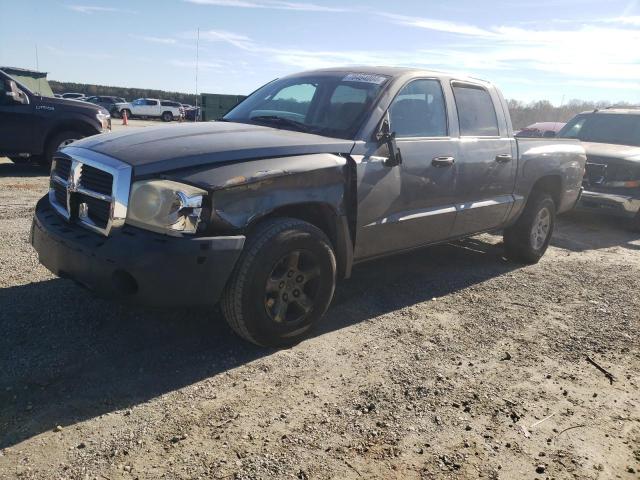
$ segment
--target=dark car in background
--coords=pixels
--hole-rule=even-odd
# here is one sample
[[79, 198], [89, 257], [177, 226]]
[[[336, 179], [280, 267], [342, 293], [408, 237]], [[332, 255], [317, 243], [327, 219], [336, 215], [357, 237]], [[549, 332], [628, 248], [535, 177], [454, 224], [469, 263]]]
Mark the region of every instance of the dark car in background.
[[524, 128], [515, 134], [516, 137], [523, 138], [554, 138], [560, 130], [567, 124], [563, 122], [538, 122]]
[[186, 104], [182, 104], [182, 106], [184, 110], [184, 116], [185, 120], [192, 121], [199, 121], [201, 117], [200, 111], [201, 111], [200, 107], [197, 107], [192, 105]]
[[102, 107], [108, 111], [113, 116], [118, 116], [119, 112], [116, 104], [121, 103], [125, 103], [126, 101], [123, 97], [107, 96], [90, 96], [83, 99], [84, 101], [98, 105]]
[[70, 99], [79, 99], [85, 97], [85, 94], [82, 93], [72, 92], [68, 93], [65, 93], [61, 94], [61, 98]]
[[579, 114], [575, 117], [558, 133], [558, 137], [580, 139], [587, 153], [586, 171], [583, 183], [584, 190], [578, 208], [584, 210], [612, 215], [629, 219], [631, 228], [640, 232], [640, 107], [633, 108], [625, 107], [590, 111]]

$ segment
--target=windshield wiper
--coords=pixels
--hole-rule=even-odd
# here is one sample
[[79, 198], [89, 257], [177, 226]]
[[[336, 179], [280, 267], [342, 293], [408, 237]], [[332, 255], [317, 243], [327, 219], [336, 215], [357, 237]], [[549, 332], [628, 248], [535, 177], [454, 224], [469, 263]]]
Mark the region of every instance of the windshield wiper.
[[262, 115], [260, 116], [251, 117], [251, 120], [256, 121], [268, 123], [279, 124], [284, 126], [288, 126], [293, 127], [303, 132], [310, 132], [310, 127], [301, 122], [293, 120], [287, 118], [274, 115]]

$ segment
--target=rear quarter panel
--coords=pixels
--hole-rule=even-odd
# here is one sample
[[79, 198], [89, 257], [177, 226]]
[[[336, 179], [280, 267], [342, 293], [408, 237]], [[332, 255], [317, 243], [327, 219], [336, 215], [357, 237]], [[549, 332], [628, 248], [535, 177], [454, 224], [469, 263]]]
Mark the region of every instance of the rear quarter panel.
[[559, 178], [561, 187], [558, 214], [573, 208], [579, 198], [586, 161], [586, 153], [579, 141], [570, 139], [517, 138], [518, 158], [518, 168], [514, 193], [516, 199], [514, 207], [508, 220], [515, 220], [521, 212], [535, 184], [544, 177], [554, 176]]

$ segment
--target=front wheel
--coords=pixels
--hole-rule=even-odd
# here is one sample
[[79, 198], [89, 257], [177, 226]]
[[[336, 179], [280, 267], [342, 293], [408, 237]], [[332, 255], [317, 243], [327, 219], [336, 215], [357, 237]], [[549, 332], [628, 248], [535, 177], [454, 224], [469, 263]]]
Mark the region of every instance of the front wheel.
[[546, 251], [549, 245], [555, 224], [556, 206], [554, 200], [549, 194], [542, 192], [534, 192], [528, 202], [523, 213], [515, 224], [504, 231], [504, 243], [507, 254], [511, 259], [529, 264], [536, 264]]
[[289, 218], [269, 219], [257, 227], [248, 238], [243, 252], [225, 289], [221, 303], [225, 318], [236, 333], [245, 339], [261, 346], [278, 347], [290, 346], [302, 340], [325, 313], [332, 299], [335, 287], [336, 261], [330, 241], [322, 231], [307, 222]]
[[47, 143], [44, 155], [38, 159], [38, 163], [44, 166], [47, 166], [51, 165], [53, 155], [59, 150], [79, 139], [85, 137], [82, 133], [75, 131], [64, 131], [53, 136]]
[[164, 122], [169, 122], [173, 120], [174, 118], [172, 113], [167, 111], [162, 113], [161, 117]]

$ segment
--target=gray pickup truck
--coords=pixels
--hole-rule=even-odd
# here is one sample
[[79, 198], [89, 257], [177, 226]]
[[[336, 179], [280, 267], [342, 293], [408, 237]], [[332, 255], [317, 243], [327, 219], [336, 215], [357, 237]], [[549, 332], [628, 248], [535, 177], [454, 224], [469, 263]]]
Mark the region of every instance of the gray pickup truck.
[[571, 209], [579, 198], [586, 160], [585, 151], [576, 140], [514, 139], [505, 100], [492, 84], [477, 79], [413, 69], [377, 68], [313, 70], [279, 79], [260, 88], [218, 122], [142, 129], [80, 140], [57, 153], [52, 167], [50, 193], [37, 203], [31, 239], [42, 263], [55, 274], [73, 279], [105, 296], [156, 306], [220, 305], [228, 322], [239, 335], [259, 345], [284, 346], [300, 341], [321, 318], [330, 304], [337, 279], [349, 277], [353, 265], [379, 257], [489, 231], [504, 230], [505, 251], [512, 259], [535, 264], [548, 248], [556, 214]]

